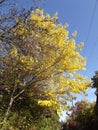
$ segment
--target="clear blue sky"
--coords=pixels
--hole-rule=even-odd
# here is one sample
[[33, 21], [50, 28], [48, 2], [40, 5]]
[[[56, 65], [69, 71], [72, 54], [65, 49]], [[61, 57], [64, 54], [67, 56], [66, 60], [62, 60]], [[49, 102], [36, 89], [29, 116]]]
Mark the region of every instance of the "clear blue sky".
[[[90, 78], [91, 77], [94, 75], [94, 71], [97, 70], [98, 70], [98, 57], [97, 53], [98, 47], [98, 11], [98, 0], [41, 0], [41, 2], [37, 4], [35, 4], [35, 8], [37, 6], [44, 10], [44, 11], [48, 13], [52, 16], [57, 12], [59, 17], [58, 21], [63, 24], [68, 23], [69, 25], [68, 29], [70, 33], [70, 35], [76, 30], [78, 33], [78, 37], [77, 35], [76, 42], [78, 43], [82, 41], [86, 44], [85, 45], [82, 52], [81, 52], [83, 56], [84, 56], [87, 58], [87, 62], [86, 71], [82, 71], [82, 75], [83, 74]], [[16, 0], [17, 3], [21, 6], [28, 8], [33, 5], [33, 4], [32, 0], [21, 0], [21, 3], [20, 0]], [[95, 2], [96, 3], [96, 7], [95, 12], [94, 14]], [[12, 2], [14, 0], [7, 0]], [[93, 16], [93, 20], [92, 18], [92, 14]], [[92, 25], [91, 22], [91, 20], [92, 21]]]
[[[47, 1], [43, 7], [45, 10], [45, 12], [47, 12], [51, 14], [52, 15], [56, 12], [58, 12], [59, 18], [59, 22], [63, 23], [67, 23], [69, 24], [69, 28], [70, 35], [73, 31], [77, 30], [78, 34], [76, 40], [77, 43], [81, 42], [82, 40], [85, 44], [83, 49], [84, 50], [80, 53], [87, 58], [87, 60], [86, 71], [82, 72], [81, 73], [86, 76], [90, 78], [94, 75], [94, 71], [97, 70], [98, 70], [98, 0], [47, 0]], [[88, 97], [86, 98], [90, 101], [96, 100], [96, 98], [94, 94], [94, 90], [90, 89], [88, 92]], [[78, 96], [78, 100], [81, 100], [82, 98], [79, 94]], [[64, 119], [65, 117], [65, 113], [63, 113], [63, 117], [60, 119]]]
[[[90, 78], [91, 77], [94, 75], [94, 71], [97, 70], [98, 70], [98, 57], [97, 53], [98, 47], [98, 10], [98, 0], [40, 0], [41, 2], [37, 4], [35, 4], [35, 8], [37, 6], [44, 10], [44, 11], [48, 13], [52, 16], [57, 12], [59, 17], [58, 21], [63, 24], [68, 23], [69, 25], [68, 29], [70, 33], [70, 35], [76, 30], [78, 33], [78, 37], [77, 35], [76, 42], [78, 43], [82, 41], [86, 44], [85, 45], [81, 54], [87, 58], [87, 62], [86, 71], [82, 71], [82, 75], [83, 74]], [[32, 1], [33, 0], [21, 0], [21, 3], [20, 0], [6, 0], [8, 4], [10, 1], [10, 5], [13, 1], [14, 2], [18, 3], [19, 6], [26, 8], [28, 8], [34, 5]], [[93, 20], [92, 20], [92, 16], [94, 11], [95, 4], [96, 2], [96, 9], [94, 15]], [[4, 12], [5, 10], [6, 12], [7, 8], [5, 9], [3, 5], [2, 8]], [[91, 27], [90, 25], [91, 23], [91, 19], [92, 21], [92, 25]], [[89, 25], [90, 27], [89, 29]], [[88, 34], [89, 32], [89, 36]]]
[[[81, 73], [86, 76], [90, 78], [94, 75], [94, 71], [97, 70], [98, 70], [98, 0], [47, 0], [45, 1], [40, 3], [35, 5], [35, 6], [39, 6], [41, 9], [45, 9], [43, 10], [48, 13], [52, 16], [56, 13], [54, 12], [58, 12], [59, 19], [57, 20], [63, 24], [68, 23], [69, 25], [68, 29], [70, 33], [70, 34], [76, 30], [78, 33], [76, 40], [77, 43], [81, 42], [82, 40], [85, 44], [83, 49], [84, 50], [80, 53], [87, 58], [87, 62], [86, 71], [83, 72], [83, 70]], [[21, 0], [21, 3], [20, 0], [16, 0], [18, 4], [26, 8], [31, 6], [32, 0]], [[94, 90], [90, 89], [88, 92], [88, 99], [92, 101], [93, 100], [95, 100]], [[82, 97], [78, 96], [78, 100], [82, 99], [80, 98]], [[94, 13], [94, 9], [95, 7], [95, 11]], [[8, 0], [11, 1], [13, 0]], [[96, 2], [96, 7], [95, 5]], [[93, 14], [93, 18], [92, 16]]]
[[[42, 5], [42, 9], [43, 7], [46, 13], [47, 12], [51, 14], [52, 15], [56, 12], [58, 12], [59, 18], [59, 22], [64, 23], [62, 24], [67, 23], [69, 24], [69, 28], [68, 29], [70, 33], [70, 34], [76, 30], [77, 30], [78, 34], [76, 40], [77, 43], [81, 42], [82, 40], [85, 44], [83, 49], [84, 50], [80, 53], [87, 58], [86, 72], [85, 70], [84, 72], [82, 71], [81, 73], [86, 76], [90, 78], [94, 75], [94, 71], [97, 70], [98, 70], [98, 0], [48, 0]], [[93, 90], [89, 90], [89, 97], [91, 101], [93, 97], [95, 99], [94, 95], [92, 93]], [[95, 5], [96, 3], [96, 7]]]
[[[81, 42], [82, 40], [85, 44], [85, 45], [83, 49], [82, 54], [83, 56], [87, 57], [87, 62], [86, 71], [82, 72], [85, 75], [89, 77], [92, 77], [94, 75], [94, 71], [97, 70], [98, 70], [98, 0], [48, 0], [44, 3], [46, 4], [42, 7], [46, 10], [44, 11], [47, 12], [51, 14], [52, 15], [56, 12], [58, 12], [59, 18], [59, 22], [63, 23], [67, 23], [69, 24], [69, 28], [70, 35], [73, 31], [77, 30], [78, 34], [77, 39], [76, 38], [77, 43]], [[91, 22], [92, 16], [94, 11], [95, 3], [97, 3], [96, 8], [92, 22], [92, 26], [91, 26], [90, 26]], [[88, 37], [88, 33], [89, 31], [89, 35]], [[89, 29], [89, 25], [90, 27]]]
[[[44, 8], [45, 12], [47, 12], [51, 14], [52, 15], [56, 12], [58, 12], [59, 18], [59, 22], [64, 23], [62, 24], [67, 23], [69, 24], [69, 28], [68, 29], [70, 33], [70, 34], [76, 30], [78, 33], [76, 40], [77, 43], [81, 42], [82, 40], [85, 44], [83, 49], [84, 50], [80, 53], [87, 58], [86, 72], [85, 70], [84, 72], [82, 71], [81, 73], [89, 78], [90, 78], [94, 75], [94, 71], [97, 70], [98, 70], [98, 0], [48, 0], [40, 7]], [[90, 101], [95, 101], [96, 99], [94, 92], [96, 90], [90, 89], [89, 88], [88, 95], [87, 99]], [[66, 114], [64, 113], [63, 112], [63, 117], [61, 118], [62, 120], [64, 119]], [[82, 98], [79, 94], [78, 96], [78, 100], [81, 100]]]

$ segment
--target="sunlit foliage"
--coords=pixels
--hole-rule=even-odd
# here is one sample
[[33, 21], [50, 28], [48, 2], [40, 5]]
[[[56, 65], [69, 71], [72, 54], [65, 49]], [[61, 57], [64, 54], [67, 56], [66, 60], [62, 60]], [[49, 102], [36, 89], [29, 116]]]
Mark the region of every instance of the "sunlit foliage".
[[84, 70], [86, 63], [86, 59], [80, 55], [79, 50], [82, 47], [83, 43], [76, 45], [75, 39], [76, 31], [70, 39], [69, 36], [69, 32], [67, 29], [67, 25], [63, 25], [57, 22], [58, 17], [56, 13], [52, 18], [49, 14], [44, 15], [44, 10], [37, 9], [31, 13], [29, 17], [19, 20], [20, 22], [13, 28], [8, 32], [9, 38], [7, 44], [8, 44], [8, 48], [5, 55], [3, 55], [0, 61], [0, 75], [1, 79], [0, 84], [2, 89], [3, 97], [5, 96], [4, 92], [6, 92], [7, 98], [7, 102], [6, 106], [8, 106], [5, 116], [7, 116], [15, 100], [20, 100], [25, 93], [31, 98], [40, 106], [45, 107], [45, 106], [53, 109], [60, 115], [61, 110], [67, 109], [67, 101], [71, 101], [74, 93], [81, 93], [85, 91], [90, 84], [89, 80], [77, 73], [78, 70]]

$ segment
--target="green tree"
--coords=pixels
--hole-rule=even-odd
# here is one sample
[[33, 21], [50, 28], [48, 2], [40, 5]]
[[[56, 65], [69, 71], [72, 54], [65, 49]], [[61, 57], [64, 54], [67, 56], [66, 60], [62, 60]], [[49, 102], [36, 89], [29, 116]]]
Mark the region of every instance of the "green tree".
[[70, 116], [67, 120], [66, 124], [66, 128], [62, 129], [65, 130], [93, 130], [97, 129], [96, 124], [97, 123], [96, 116], [94, 111], [95, 103], [90, 103], [86, 101], [80, 101], [82, 102], [77, 102], [73, 108], [72, 109], [71, 115]]

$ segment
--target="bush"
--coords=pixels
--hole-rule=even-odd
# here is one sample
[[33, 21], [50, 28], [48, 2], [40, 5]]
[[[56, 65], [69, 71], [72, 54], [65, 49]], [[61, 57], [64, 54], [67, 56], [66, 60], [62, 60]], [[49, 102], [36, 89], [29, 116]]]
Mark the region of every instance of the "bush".
[[95, 108], [96, 108], [94, 103], [89, 103], [85, 101], [80, 101], [82, 102], [77, 102], [73, 108], [72, 109], [71, 115], [67, 120], [65, 127], [63, 127], [63, 130], [94, 130], [98, 129], [98, 124], [97, 126], [98, 122], [98, 117], [95, 112]]

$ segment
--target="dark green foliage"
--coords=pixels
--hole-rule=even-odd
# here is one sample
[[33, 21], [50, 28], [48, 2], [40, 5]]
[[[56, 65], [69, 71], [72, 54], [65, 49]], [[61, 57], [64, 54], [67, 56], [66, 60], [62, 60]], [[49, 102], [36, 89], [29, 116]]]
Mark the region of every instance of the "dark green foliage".
[[98, 113], [97, 115], [96, 111], [98, 108], [98, 106], [96, 109], [96, 105], [94, 103], [90, 103], [83, 101], [79, 102], [77, 102], [73, 108], [72, 111], [71, 116], [70, 116], [65, 124], [63, 124], [63, 129], [61, 130], [97, 130], [98, 128]]
[[4, 114], [6, 110], [6, 100], [7, 96], [4, 97], [6, 97], [5, 100], [5, 104], [3, 103], [4, 101], [4, 98], [2, 98], [3, 100], [1, 100], [0, 109], [0, 120], [1, 124], [0, 125], [0, 129], [5, 130], [55, 130], [60, 129], [59, 123], [58, 122], [59, 118], [56, 113], [56, 112], [51, 109], [52, 108], [43, 107], [39, 106], [31, 97], [26, 96], [26, 93], [24, 96], [20, 97], [20, 99], [15, 102], [14, 102], [9, 114], [8, 118], [5, 123], [3, 121], [2, 123], [4, 116]]
[[98, 71], [96, 71], [95, 74], [92, 79], [93, 87], [98, 89]]

